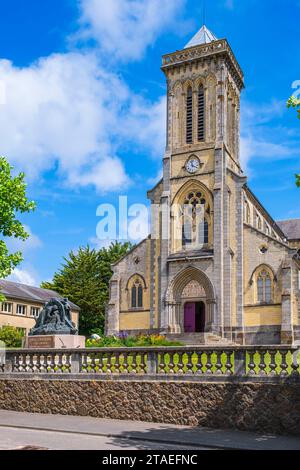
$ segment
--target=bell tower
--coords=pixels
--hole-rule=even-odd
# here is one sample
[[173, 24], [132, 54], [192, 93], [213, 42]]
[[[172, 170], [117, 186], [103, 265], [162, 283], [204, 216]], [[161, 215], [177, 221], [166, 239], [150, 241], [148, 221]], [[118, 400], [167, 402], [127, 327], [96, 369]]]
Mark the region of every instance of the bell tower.
[[[177, 269], [188, 269], [192, 267], [207, 275], [214, 288], [213, 298], [207, 298], [209, 313], [206, 322], [206, 331], [213, 331], [223, 336], [232, 329], [232, 317], [237, 318], [237, 325], [242, 324], [243, 300], [242, 294], [237, 299], [235, 292], [243, 292], [243, 280], [240, 276], [234, 287], [230, 281], [233, 272], [243, 271], [242, 228], [242, 193], [245, 180], [240, 164], [240, 93], [244, 86], [244, 78], [243, 73], [226, 39], [219, 39], [204, 25], [183, 49], [163, 56], [162, 70], [165, 75], [167, 83], [167, 129], [166, 148], [163, 165], [162, 195], [160, 200], [161, 214], [161, 251], [160, 255], [161, 289], [162, 295], [167, 292]], [[182, 306], [175, 306], [161, 297], [161, 327], [167, 331], [182, 331], [182, 325], [179, 325], [182, 314], [178, 313]], [[191, 206], [191, 216], [182, 216], [182, 207]], [[174, 212], [175, 205], [178, 209], [177, 216]]]
[[240, 93], [243, 87], [243, 74], [226, 39], [219, 40], [204, 25], [182, 50], [171, 54], [164, 55], [162, 69], [166, 77], [168, 101], [167, 109], [168, 113], [167, 122], [167, 153], [188, 152], [210, 148], [218, 143], [223, 142], [231, 159], [239, 166], [239, 133], [240, 111]]

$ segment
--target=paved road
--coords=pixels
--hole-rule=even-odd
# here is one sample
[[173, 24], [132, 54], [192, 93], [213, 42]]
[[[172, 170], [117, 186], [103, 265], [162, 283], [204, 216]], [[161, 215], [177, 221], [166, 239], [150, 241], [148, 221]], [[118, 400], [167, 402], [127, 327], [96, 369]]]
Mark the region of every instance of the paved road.
[[29, 445], [45, 447], [50, 449], [83, 450], [116, 450], [120, 449], [169, 450], [210, 449], [208, 448], [227, 449], [270, 450], [300, 450], [300, 437], [275, 436], [268, 434], [257, 434], [244, 432], [193, 427], [151, 423], [112, 420], [87, 417], [20, 413], [0, 410], [0, 448], [9, 449]]
[[117, 450], [204, 450], [204, 447], [199, 447], [179, 446], [163, 443], [162, 444], [144, 441], [137, 441], [111, 437], [99, 436], [92, 436], [84, 434], [75, 434], [52, 431], [42, 431], [27, 429], [0, 427], [0, 450], [6, 450], [21, 449], [28, 446], [40, 447], [51, 450], [108, 450], [112, 451]]

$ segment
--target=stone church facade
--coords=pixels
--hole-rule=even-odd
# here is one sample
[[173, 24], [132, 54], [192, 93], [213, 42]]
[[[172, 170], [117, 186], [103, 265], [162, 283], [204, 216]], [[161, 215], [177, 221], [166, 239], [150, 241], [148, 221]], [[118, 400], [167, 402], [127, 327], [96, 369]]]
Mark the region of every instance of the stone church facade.
[[275, 222], [250, 189], [240, 163], [240, 95], [244, 85], [243, 73], [226, 39], [218, 40], [204, 25], [183, 50], [164, 56], [162, 68], [167, 80], [167, 141], [163, 164], [163, 178], [148, 194], [152, 209], [151, 235], [114, 266], [110, 287], [110, 298], [107, 310], [106, 329], [109, 335], [127, 332], [131, 334], [155, 332], [195, 343], [208, 342], [212, 339], [240, 344], [292, 344], [300, 339], [299, 270], [300, 220]]

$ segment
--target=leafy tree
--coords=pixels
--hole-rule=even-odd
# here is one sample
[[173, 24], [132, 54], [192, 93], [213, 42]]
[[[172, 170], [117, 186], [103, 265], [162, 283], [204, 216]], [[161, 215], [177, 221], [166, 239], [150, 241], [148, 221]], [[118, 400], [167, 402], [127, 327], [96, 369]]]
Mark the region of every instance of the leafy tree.
[[12, 326], [7, 325], [0, 327], [0, 341], [4, 342], [6, 347], [9, 348], [18, 348], [22, 346], [22, 340], [24, 336], [23, 332], [20, 330]]
[[59, 271], [55, 274], [51, 283], [42, 283], [41, 287], [53, 290], [66, 297], [81, 308], [80, 312], [79, 329], [81, 334], [90, 334], [93, 330], [100, 329], [102, 332], [104, 328], [105, 312], [105, 307], [109, 297], [109, 282], [112, 275], [111, 265], [117, 261], [127, 253], [132, 247], [131, 242], [123, 243], [116, 242], [111, 244], [109, 248], [103, 248], [99, 250], [92, 249], [88, 246], [79, 248], [78, 252], [71, 251], [68, 258], [64, 258], [64, 263]]
[[[300, 119], [300, 99], [294, 96], [290, 97], [287, 103], [287, 107], [296, 109], [298, 114], [298, 118]], [[296, 184], [300, 189], [300, 174], [296, 174]]]
[[[12, 176], [12, 168], [4, 157], [0, 157], [0, 237], [13, 237], [24, 241], [29, 237], [22, 224], [17, 218], [17, 213], [24, 213], [29, 212], [35, 209], [35, 202], [27, 200], [26, 193], [25, 173], [21, 173], [16, 176]], [[22, 260], [22, 255], [20, 252], [10, 253], [4, 240], [0, 238], [0, 278], [4, 278], [10, 275], [13, 270]], [[4, 299], [0, 292], [0, 301]]]
[[300, 99], [295, 97], [296, 96], [291, 96], [293, 97], [290, 97], [287, 103], [287, 107], [289, 108], [293, 108], [297, 109], [298, 117], [300, 120]]

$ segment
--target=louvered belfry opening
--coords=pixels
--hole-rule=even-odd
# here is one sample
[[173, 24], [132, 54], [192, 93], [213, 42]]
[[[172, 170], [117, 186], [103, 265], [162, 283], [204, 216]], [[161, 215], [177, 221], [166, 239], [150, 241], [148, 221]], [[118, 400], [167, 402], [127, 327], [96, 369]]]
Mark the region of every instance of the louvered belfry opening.
[[205, 96], [204, 89], [203, 85], [200, 85], [198, 92], [198, 141], [204, 141], [205, 139]]
[[193, 143], [193, 94], [192, 89], [190, 86], [187, 91], [187, 109], [186, 130], [186, 141], [188, 144]]

